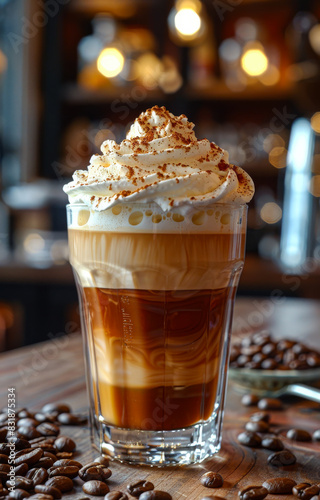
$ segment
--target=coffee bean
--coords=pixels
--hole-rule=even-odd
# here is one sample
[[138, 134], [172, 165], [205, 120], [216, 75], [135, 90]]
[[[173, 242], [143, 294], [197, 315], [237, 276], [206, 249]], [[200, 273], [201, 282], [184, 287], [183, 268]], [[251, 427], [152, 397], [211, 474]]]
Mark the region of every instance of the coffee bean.
[[311, 435], [308, 431], [301, 429], [296, 429], [292, 428], [287, 431], [286, 436], [289, 439], [296, 441], [301, 441], [305, 442], [313, 440]]
[[[15, 458], [15, 466], [25, 463], [29, 466], [34, 464], [39, 461], [43, 454], [43, 450], [39, 448], [35, 448], [30, 451], [19, 456]], [[21, 450], [24, 451], [26, 450]]]
[[210, 494], [210, 496], [206, 496], [201, 498], [201, 500], [223, 500], [223, 498], [219, 496], [215, 495], [211, 496]]
[[303, 344], [299, 343], [295, 343], [292, 347], [292, 351], [298, 354], [306, 353], [310, 352], [310, 349], [306, 346]]
[[48, 469], [53, 466], [54, 461], [53, 460], [52, 458], [46, 457], [43, 456], [36, 464], [34, 464], [35, 469], [36, 468], [43, 468], [47, 470]]
[[36, 485], [34, 489], [36, 493], [40, 493], [50, 495], [55, 499], [57, 500], [61, 499], [62, 495], [60, 490], [52, 486], [47, 486], [42, 484], [40, 485]]
[[148, 491], [139, 496], [139, 500], [172, 500], [172, 496], [168, 493], [164, 491], [158, 490], [151, 490], [153, 491]]
[[313, 432], [312, 439], [315, 441], [320, 441], [320, 429], [317, 429], [317, 430]]
[[252, 345], [248, 346], [243, 346], [241, 349], [241, 354], [247, 356], [251, 357], [260, 352], [261, 348], [259, 346], [255, 345]]
[[100, 464], [97, 463], [93, 463], [85, 465], [82, 469], [79, 470], [79, 477], [84, 481], [95, 480], [102, 481], [106, 481], [112, 474], [111, 470]]
[[92, 481], [85, 482], [82, 487], [83, 491], [88, 494], [90, 495], [97, 496], [101, 496], [105, 495], [109, 492], [109, 488], [104, 482], [97, 480], [90, 480]]
[[296, 461], [296, 457], [291, 451], [284, 449], [284, 450], [276, 452], [272, 454], [268, 457], [268, 463], [276, 467], [281, 466], [291, 465], [295, 463]]
[[54, 444], [56, 448], [59, 452], [72, 452], [76, 447], [76, 443], [70, 438], [66, 436], [61, 436], [56, 439]]
[[26, 463], [22, 463], [14, 468], [14, 471], [15, 475], [23, 476], [27, 473], [29, 469], [27, 464]]
[[94, 463], [98, 463], [107, 467], [109, 466], [109, 460], [108, 458], [103, 456], [101, 456], [97, 457], [94, 461]]
[[46, 422], [39, 424], [36, 428], [41, 435], [46, 437], [49, 436], [58, 436], [60, 432], [60, 430], [59, 426], [53, 423], [49, 422]]
[[47, 439], [43, 436], [40, 436], [40, 437], [29, 440], [30, 446], [34, 445], [32, 444], [37, 444], [43, 442], [47, 441], [45, 440]]
[[8, 495], [9, 493], [9, 491], [5, 488], [3, 486], [0, 481], [0, 498], [2, 498]]
[[7, 427], [5, 427], [0, 429], [0, 442], [4, 442], [6, 438], [8, 430]]
[[40, 485], [36, 485], [34, 489], [36, 493], [40, 493], [50, 495], [55, 499], [57, 500], [61, 499], [62, 495], [60, 490], [52, 486], [47, 486], [42, 484]]
[[247, 486], [247, 487], [243, 489], [239, 492], [239, 496], [240, 500], [263, 500], [268, 494], [268, 490], [262, 486]]
[[307, 488], [311, 487], [311, 484], [306, 482], [302, 483], [300, 483], [295, 485], [292, 490], [292, 493], [296, 496], [300, 498], [302, 498], [302, 496]]
[[52, 495], [41, 493], [34, 493], [33, 495], [29, 497], [32, 500], [54, 500], [54, 497]]
[[16, 438], [10, 439], [10, 442], [15, 444], [15, 449], [18, 450], [23, 450], [29, 448], [30, 448], [30, 443], [28, 440], [20, 438]]
[[259, 400], [258, 396], [257, 396], [253, 394], [246, 394], [242, 397], [241, 402], [241, 404], [245, 406], [256, 406]]
[[50, 452], [44, 451], [43, 456], [44, 457], [51, 458], [53, 461], [54, 463], [57, 459], [56, 455]]
[[48, 470], [49, 477], [62, 476], [68, 477], [72, 479], [76, 477], [78, 475], [79, 469], [78, 467], [68, 465], [70, 466], [54, 466], [49, 469]]
[[52, 423], [56, 422], [56, 417], [57, 419], [58, 413], [56, 412], [52, 413], [36, 413], [33, 417], [37, 420], [38, 424], [46, 422], [50, 422]]
[[254, 422], [258, 422], [263, 421], [267, 423], [269, 423], [270, 419], [270, 415], [266, 412], [262, 411], [258, 412], [256, 412], [250, 415], [250, 420]]
[[305, 487], [300, 490], [297, 496], [302, 499], [305, 500], [311, 500], [314, 496], [319, 494], [320, 490], [320, 486], [316, 484], [312, 485], [309, 485]]
[[26, 409], [22, 409], [17, 413], [16, 414], [19, 419], [24, 418], [33, 418], [34, 416], [34, 414], [30, 412]]
[[21, 437], [27, 440], [29, 440], [28, 441], [41, 436], [41, 434], [37, 429], [33, 427], [22, 426], [17, 428], [18, 432], [20, 438]]
[[295, 342], [290, 340], [282, 339], [277, 344], [277, 350], [280, 351], [286, 351], [291, 348], [295, 345]]
[[269, 432], [269, 426], [266, 422], [262, 421], [255, 422], [251, 421], [250, 421], [246, 423], [245, 428], [246, 430], [254, 432], [265, 433]]
[[87, 419], [86, 417], [80, 416], [70, 413], [65, 412], [58, 415], [58, 420], [61, 424], [68, 425], [77, 425], [85, 423]]
[[51, 403], [47, 403], [42, 409], [42, 413], [47, 414], [45, 413], [49, 413], [56, 412], [60, 414], [63, 413], [69, 413], [71, 410], [70, 406], [65, 404]]
[[298, 359], [299, 360], [294, 360], [289, 364], [289, 368], [293, 370], [306, 370], [310, 368], [306, 361]]
[[35, 486], [41, 484], [43, 484], [48, 478], [48, 473], [46, 469], [44, 468], [32, 468], [26, 473], [26, 477], [33, 480], [34, 487]]
[[259, 364], [260, 366], [262, 362], [263, 361], [268, 358], [267, 357], [266, 355], [260, 352], [256, 353], [252, 358], [252, 361]]
[[278, 399], [274, 398], [262, 398], [258, 403], [258, 408], [262, 410], [282, 410], [283, 408], [282, 402]]
[[223, 484], [223, 480], [222, 476], [218, 473], [211, 471], [209, 471], [201, 476], [200, 481], [203, 486], [210, 488], [220, 488]]
[[25, 498], [30, 497], [30, 493], [29, 493], [25, 490], [18, 488], [14, 488], [13, 490], [9, 492], [9, 497], [14, 499], [17, 500], [21, 500]]
[[280, 451], [284, 449], [284, 446], [282, 442], [279, 438], [275, 437], [267, 437], [262, 440], [261, 445], [263, 448], [268, 449], [274, 451]]
[[4, 464], [8, 463], [8, 456], [3, 454], [0, 454], [0, 464]]
[[57, 452], [56, 454], [56, 458], [59, 459], [71, 459], [73, 457], [73, 453], [71, 452]]
[[54, 445], [53, 444], [49, 444], [47, 441], [47, 440], [42, 442], [34, 444], [31, 445], [31, 448], [40, 448], [44, 451], [49, 452], [56, 455], [57, 453], [57, 451]]
[[257, 433], [249, 431], [245, 431], [245, 432], [240, 433], [237, 438], [240, 444], [241, 444], [248, 447], [257, 448], [261, 446], [261, 439], [259, 435]]
[[279, 477], [275, 478], [272, 478], [265, 481], [262, 485], [264, 487], [267, 489], [269, 494], [291, 494], [292, 490], [292, 489], [296, 484], [296, 483], [293, 479], [286, 477]]
[[271, 358], [267, 358], [261, 362], [261, 369], [266, 370], [274, 370], [278, 368], [278, 363], [274, 360], [276, 359]]
[[243, 347], [247, 347], [253, 344], [253, 340], [251, 336], [247, 336], [242, 339], [241, 340], [241, 350]]
[[127, 489], [130, 495], [135, 497], [139, 497], [140, 495], [146, 491], [149, 491], [154, 489], [154, 485], [150, 482], [145, 480], [139, 480], [134, 483], [127, 485]]
[[33, 428], [37, 426], [38, 424], [37, 420], [33, 418], [29, 417], [25, 417], [27, 418], [19, 418], [19, 420], [17, 422], [17, 426], [20, 427], [31, 427]]
[[267, 356], [269, 357], [267, 358], [272, 358], [274, 355], [276, 351], [276, 344], [272, 342], [270, 342], [261, 347], [261, 352]]
[[47, 486], [52, 486], [58, 489], [63, 493], [69, 491], [73, 489], [73, 480], [65, 476], [56, 476], [48, 479], [45, 484]]
[[288, 349], [288, 350], [284, 352], [283, 357], [283, 364], [289, 366], [291, 362], [295, 360], [295, 358], [296, 360], [298, 355], [291, 350], [293, 349]]
[[[56, 467], [65, 466], [75, 466], [79, 468], [79, 469], [83, 468], [83, 466], [80, 462], [70, 459], [58, 459], [60, 460], [56, 460], [53, 465]], [[93, 464], [93, 463], [91, 464], [96, 465], [95, 463]]]
[[254, 333], [252, 336], [252, 340], [254, 344], [262, 346], [270, 342], [271, 341], [271, 337], [268, 331], [262, 331], [260, 332]]
[[[25, 477], [21, 476], [15, 476], [14, 483], [14, 487], [20, 489], [24, 489], [22, 490], [30, 491], [32, 488], [33, 490], [33, 483], [32, 479], [29, 479]], [[12, 485], [10, 480], [9, 479], [6, 483], [6, 485], [8, 488]]]
[[236, 362], [238, 367], [244, 367], [246, 363], [250, 362], [251, 360], [251, 358], [249, 356], [241, 354], [237, 359]]
[[128, 496], [124, 493], [119, 491], [112, 491], [114, 492], [109, 492], [104, 498], [104, 500], [128, 500]]
[[31, 447], [26, 449], [15, 451], [15, 458], [17, 458], [30, 452], [34, 450]]
[[315, 353], [311, 353], [313, 354], [308, 354], [306, 359], [308, 366], [312, 368], [320, 366], [320, 355]]
[[6, 474], [8, 474], [10, 472], [11, 468], [12, 467], [8, 464], [0, 464], [0, 471]]
[[0, 454], [3, 454], [9, 456], [11, 448], [10, 447], [9, 443], [0, 443]]

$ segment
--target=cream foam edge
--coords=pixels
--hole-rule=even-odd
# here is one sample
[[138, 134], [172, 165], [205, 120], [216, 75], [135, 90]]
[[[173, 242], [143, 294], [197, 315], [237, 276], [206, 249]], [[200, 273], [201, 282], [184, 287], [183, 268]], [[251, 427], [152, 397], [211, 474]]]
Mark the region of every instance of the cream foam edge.
[[183, 215], [174, 210], [164, 213], [159, 207], [152, 204], [131, 204], [130, 206], [126, 205], [117, 205], [102, 212], [97, 212], [83, 205], [71, 205], [72, 213], [72, 222], [68, 228], [86, 231], [95, 231], [149, 233], [224, 233], [226, 234], [245, 231], [245, 224], [241, 224], [242, 220], [242, 216], [246, 215], [245, 206], [241, 206], [222, 204], [201, 210], [194, 209]]

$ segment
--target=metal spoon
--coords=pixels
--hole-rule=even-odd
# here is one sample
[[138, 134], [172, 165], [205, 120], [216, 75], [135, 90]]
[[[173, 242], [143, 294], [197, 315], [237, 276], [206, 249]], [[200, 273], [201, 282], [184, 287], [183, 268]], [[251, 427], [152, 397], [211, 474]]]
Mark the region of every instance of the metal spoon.
[[236, 389], [242, 392], [249, 391], [260, 396], [279, 397], [285, 395], [293, 395], [297, 396], [320, 403], [320, 389], [315, 388], [304, 384], [304, 382], [314, 383], [320, 380], [320, 368], [302, 371], [292, 370], [283, 371], [279, 370], [263, 370], [239, 368], [229, 368], [229, 378]]

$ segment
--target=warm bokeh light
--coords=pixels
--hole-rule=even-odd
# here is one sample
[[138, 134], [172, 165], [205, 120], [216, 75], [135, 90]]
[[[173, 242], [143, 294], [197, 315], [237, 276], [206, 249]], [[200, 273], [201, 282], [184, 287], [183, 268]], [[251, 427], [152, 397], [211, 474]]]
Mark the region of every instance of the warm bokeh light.
[[269, 153], [269, 160], [270, 164], [279, 169], [284, 168], [286, 167], [287, 161], [287, 149], [281, 146], [275, 146]]
[[262, 83], [267, 86], [271, 86], [276, 84], [279, 82], [280, 78], [280, 72], [278, 68], [274, 65], [269, 64], [269, 65], [266, 71], [259, 78], [261, 82]]
[[237, 20], [235, 24], [235, 32], [236, 36], [244, 41], [254, 40], [257, 38], [258, 32], [258, 26], [256, 22], [252, 19], [247, 17], [242, 17]]
[[122, 70], [124, 66], [124, 57], [122, 53], [116, 48], [112, 47], [109, 47], [102, 50], [98, 58], [97, 63], [97, 68], [101, 74], [108, 78], [112, 78], [118, 75]]
[[146, 52], [137, 59], [136, 75], [139, 81], [145, 87], [150, 90], [157, 88], [158, 84], [158, 80], [161, 74], [163, 67], [161, 60], [154, 53], [150, 52]]
[[45, 243], [43, 237], [36, 233], [29, 233], [31, 234], [27, 235], [23, 243], [24, 249], [25, 247], [26, 252], [31, 253], [37, 253], [43, 250], [45, 246]]
[[219, 52], [220, 58], [228, 62], [231, 62], [238, 61], [241, 55], [241, 46], [236, 40], [232, 38], [229, 38], [224, 40], [221, 44], [219, 48]]
[[201, 19], [197, 12], [191, 8], [183, 8], [177, 12], [174, 19], [175, 26], [177, 30], [181, 35], [189, 37], [194, 35], [198, 33], [201, 27]]
[[317, 112], [312, 116], [311, 121], [311, 126], [313, 130], [317, 133], [320, 133], [320, 112]]
[[285, 146], [285, 142], [283, 138], [278, 134], [268, 134], [265, 138], [263, 142], [263, 148], [268, 154], [273, 148], [278, 147], [283, 147]]
[[250, 48], [244, 52], [241, 59], [241, 64], [242, 68], [248, 75], [253, 76], [259, 76], [263, 74], [267, 70], [268, 66], [268, 59], [262, 49], [256, 48]]
[[7, 67], [7, 58], [5, 54], [0, 49], [0, 74], [4, 73], [6, 71]]
[[316, 197], [320, 197], [320, 175], [315, 175], [311, 178], [310, 185], [310, 189], [309, 189], [312, 195]]
[[262, 220], [268, 224], [274, 224], [281, 220], [282, 216], [282, 210], [280, 206], [277, 203], [273, 202], [268, 202], [263, 205], [263, 206], [260, 211], [260, 216]]
[[310, 43], [314, 51], [319, 55], [320, 55], [320, 24], [315, 24], [311, 29], [308, 34]]

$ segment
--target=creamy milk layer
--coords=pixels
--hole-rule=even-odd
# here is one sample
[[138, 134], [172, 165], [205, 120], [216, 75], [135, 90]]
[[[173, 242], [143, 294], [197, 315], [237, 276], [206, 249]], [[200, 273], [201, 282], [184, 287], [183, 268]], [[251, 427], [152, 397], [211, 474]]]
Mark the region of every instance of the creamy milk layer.
[[163, 107], [155, 106], [141, 114], [132, 125], [125, 140], [118, 144], [110, 139], [103, 143], [101, 148], [103, 155], [93, 155], [87, 170], [76, 171], [73, 176], [73, 181], [64, 186], [64, 191], [68, 194], [70, 203], [83, 203], [96, 211], [101, 211], [127, 203], [156, 203], [165, 213], [175, 209], [182, 215], [195, 208], [203, 210], [214, 202], [244, 204], [250, 201], [254, 192], [253, 182], [249, 175], [241, 168], [228, 163], [228, 154], [214, 143], [206, 139], [197, 140], [193, 131], [194, 124], [188, 121], [185, 115], [175, 116]]

